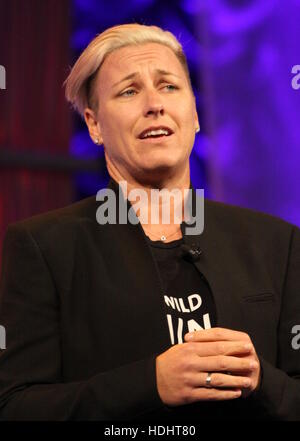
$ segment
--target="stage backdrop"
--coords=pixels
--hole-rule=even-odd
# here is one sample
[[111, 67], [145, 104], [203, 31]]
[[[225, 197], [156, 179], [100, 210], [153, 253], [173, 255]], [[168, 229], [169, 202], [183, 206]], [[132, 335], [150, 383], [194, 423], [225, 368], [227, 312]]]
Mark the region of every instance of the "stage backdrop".
[[205, 117], [210, 134], [210, 141], [207, 162], [208, 183], [213, 198], [230, 203], [260, 210], [275, 215], [300, 226], [300, 89], [292, 88], [292, 67], [300, 64], [300, 0], [280, 1], [276, 0], [228, 1], [224, 0], [194, 1], [185, 0], [184, 5], [194, 14], [203, 56], [202, 76], [206, 99]]
[[[71, 182], [69, 174], [47, 171], [47, 160], [43, 160], [43, 156], [48, 159], [53, 155], [67, 154], [69, 147], [70, 113], [64, 99], [62, 84], [68, 72], [70, 58], [69, 53], [70, 17], [68, 0], [1, 0], [0, 7], [0, 64], [6, 68], [6, 90], [0, 90], [0, 247], [7, 224], [50, 209], [66, 205], [71, 202]], [[43, 171], [40, 167], [32, 168], [32, 162], [35, 157], [35, 162], [43, 163]]]

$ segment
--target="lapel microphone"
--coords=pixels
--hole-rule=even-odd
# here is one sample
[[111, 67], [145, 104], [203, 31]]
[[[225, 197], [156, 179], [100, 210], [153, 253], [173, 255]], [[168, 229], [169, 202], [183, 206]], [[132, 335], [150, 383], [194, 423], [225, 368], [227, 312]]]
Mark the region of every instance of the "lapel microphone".
[[196, 244], [186, 245], [188, 244], [183, 244], [181, 245], [182, 257], [185, 259], [191, 262], [195, 262], [199, 260], [202, 253], [202, 251]]

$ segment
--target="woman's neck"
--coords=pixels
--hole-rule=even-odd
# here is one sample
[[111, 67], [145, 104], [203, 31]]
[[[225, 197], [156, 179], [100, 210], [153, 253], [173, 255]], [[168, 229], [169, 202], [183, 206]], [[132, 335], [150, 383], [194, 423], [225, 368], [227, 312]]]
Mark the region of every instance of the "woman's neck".
[[159, 184], [155, 183], [147, 183], [139, 182], [131, 177], [127, 179], [120, 174], [117, 170], [109, 169], [110, 175], [119, 185], [122, 189], [124, 197], [128, 199], [133, 207], [145, 233], [151, 240], [163, 240], [165, 243], [182, 238], [182, 234], [180, 226], [181, 222], [185, 219], [184, 205], [187, 195], [190, 190], [190, 177], [189, 168], [182, 175], [177, 177], [175, 186], [175, 179], [167, 178], [160, 180]]

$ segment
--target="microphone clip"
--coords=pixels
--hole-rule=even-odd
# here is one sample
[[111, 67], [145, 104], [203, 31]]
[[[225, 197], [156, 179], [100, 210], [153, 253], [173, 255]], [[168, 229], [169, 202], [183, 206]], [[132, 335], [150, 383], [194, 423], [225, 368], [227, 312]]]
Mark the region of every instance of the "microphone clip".
[[188, 245], [186, 244], [182, 244], [181, 247], [182, 253], [182, 257], [186, 260], [190, 261], [191, 262], [195, 262], [199, 260], [202, 253], [202, 250], [195, 244]]

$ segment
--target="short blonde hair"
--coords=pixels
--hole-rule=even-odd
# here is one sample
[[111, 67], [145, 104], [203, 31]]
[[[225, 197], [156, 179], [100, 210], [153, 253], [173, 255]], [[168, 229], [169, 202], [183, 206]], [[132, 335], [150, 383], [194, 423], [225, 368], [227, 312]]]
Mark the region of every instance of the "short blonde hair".
[[66, 98], [82, 116], [86, 107], [96, 110], [98, 105], [93, 94], [93, 85], [98, 72], [107, 55], [117, 49], [131, 45], [138, 45], [153, 42], [165, 45], [172, 49], [182, 65], [187, 76], [189, 84], [192, 90], [187, 61], [182, 46], [173, 34], [156, 26], [151, 26], [134, 23], [119, 25], [109, 28], [94, 38], [80, 56], [74, 65], [64, 84], [66, 87]]

